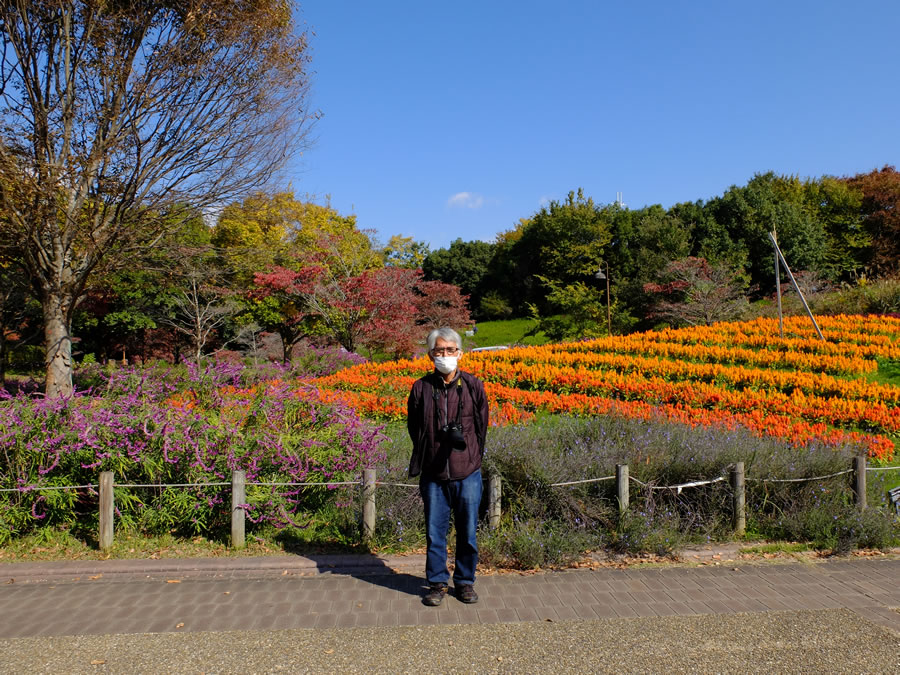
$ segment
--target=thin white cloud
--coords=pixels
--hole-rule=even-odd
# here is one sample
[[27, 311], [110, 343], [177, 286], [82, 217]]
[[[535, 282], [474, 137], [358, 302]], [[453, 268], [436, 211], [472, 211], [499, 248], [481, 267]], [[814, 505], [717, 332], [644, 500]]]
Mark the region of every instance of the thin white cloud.
[[476, 193], [466, 192], [460, 192], [451, 196], [447, 202], [447, 206], [453, 208], [463, 208], [476, 209], [481, 208], [484, 204], [484, 199], [482, 195]]

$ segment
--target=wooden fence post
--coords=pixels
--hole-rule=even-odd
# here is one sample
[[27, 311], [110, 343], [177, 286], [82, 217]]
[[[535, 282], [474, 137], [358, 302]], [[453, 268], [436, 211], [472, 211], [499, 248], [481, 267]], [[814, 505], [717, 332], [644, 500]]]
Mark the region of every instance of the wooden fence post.
[[364, 469], [363, 474], [363, 531], [362, 533], [364, 542], [369, 542], [374, 538], [376, 522], [376, 503], [375, 499], [376, 479], [376, 474], [375, 469]]
[[244, 470], [235, 470], [232, 475], [231, 512], [231, 539], [232, 547], [236, 549], [244, 548], [245, 544], [245, 519], [246, 514], [242, 505], [246, 504], [246, 475]]
[[746, 508], [744, 462], [736, 462], [732, 468], [730, 474], [730, 480], [732, 491], [732, 523], [735, 534], [740, 535], [744, 535], [746, 528]]
[[629, 506], [629, 469], [628, 464], [616, 464], [616, 489], [619, 512], [621, 514], [628, 510]]
[[492, 471], [489, 475], [489, 502], [488, 506], [489, 524], [489, 529], [498, 529], [501, 517], [501, 508], [502, 488], [500, 475]]
[[100, 550], [107, 551], [113, 546], [114, 530], [114, 473], [109, 471], [105, 471], [100, 473], [99, 490], [99, 506], [100, 510], [99, 517], [99, 540]]
[[867, 459], [865, 455], [858, 455], [853, 458], [853, 488], [857, 507], [861, 510], [865, 510], [867, 506], [866, 485], [866, 471]]

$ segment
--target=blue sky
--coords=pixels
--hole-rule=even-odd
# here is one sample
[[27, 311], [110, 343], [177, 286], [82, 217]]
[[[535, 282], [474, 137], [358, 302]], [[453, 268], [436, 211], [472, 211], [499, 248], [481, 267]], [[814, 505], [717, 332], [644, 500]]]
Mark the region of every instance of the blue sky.
[[360, 227], [375, 229], [384, 242], [393, 234], [411, 236], [437, 249], [455, 238], [488, 240], [579, 186], [599, 203], [614, 202], [619, 191], [630, 208], [710, 198], [765, 171], [810, 177], [853, 174], [900, 162], [900, 89], [898, 85], [900, 4], [895, 1], [798, 0], [601, 2], [500, 0], [441, 2], [310, 0], [301, 4], [298, 17], [312, 33], [312, 105], [324, 115], [314, 129], [315, 143], [286, 172], [297, 195], [329, 200], [342, 214], [356, 213]]

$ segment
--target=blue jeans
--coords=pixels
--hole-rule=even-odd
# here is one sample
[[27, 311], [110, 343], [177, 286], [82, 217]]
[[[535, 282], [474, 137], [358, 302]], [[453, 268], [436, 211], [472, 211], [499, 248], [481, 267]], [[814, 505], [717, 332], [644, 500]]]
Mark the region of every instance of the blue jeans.
[[482, 473], [478, 470], [463, 480], [435, 481], [423, 476], [420, 480], [420, 492], [423, 500], [426, 525], [427, 554], [426, 559], [426, 579], [429, 584], [448, 583], [450, 577], [447, 565], [447, 537], [452, 512], [456, 529], [456, 554], [453, 581], [455, 586], [474, 584], [478, 557], [476, 534], [479, 508], [482, 494]]

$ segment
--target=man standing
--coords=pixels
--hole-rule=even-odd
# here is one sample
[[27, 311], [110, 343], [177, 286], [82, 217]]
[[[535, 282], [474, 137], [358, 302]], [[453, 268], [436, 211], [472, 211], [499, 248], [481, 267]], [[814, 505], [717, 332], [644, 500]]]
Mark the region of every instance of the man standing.
[[463, 603], [475, 603], [478, 599], [474, 586], [478, 554], [476, 531], [482, 491], [481, 465], [489, 419], [488, 405], [483, 384], [477, 377], [458, 369], [462, 353], [460, 335], [447, 327], [431, 331], [427, 338], [428, 354], [434, 365], [434, 371], [415, 382], [408, 398], [408, 430], [414, 446], [408, 473], [412, 477], [420, 475], [420, 490], [424, 505], [427, 544], [426, 575], [428, 590], [423, 599], [424, 605], [439, 606], [448, 591], [447, 538], [452, 512], [456, 530], [456, 549], [453, 579], [456, 596]]

